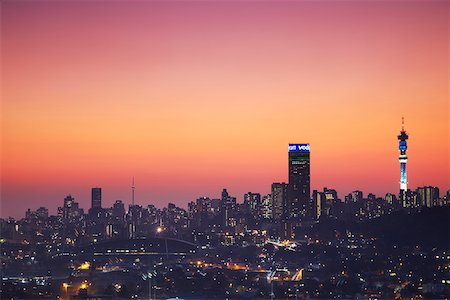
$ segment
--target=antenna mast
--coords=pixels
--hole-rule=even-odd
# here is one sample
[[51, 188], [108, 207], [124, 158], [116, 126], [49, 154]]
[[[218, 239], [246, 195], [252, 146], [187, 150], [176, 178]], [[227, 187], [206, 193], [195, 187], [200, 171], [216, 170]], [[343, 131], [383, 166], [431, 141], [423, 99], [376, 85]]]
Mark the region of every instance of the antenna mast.
[[135, 196], [134, 198], [135, 192], [135, 188], [134, 179], [134, 175], [132, 178], [132, 206], [134, 206], [134, 200]]

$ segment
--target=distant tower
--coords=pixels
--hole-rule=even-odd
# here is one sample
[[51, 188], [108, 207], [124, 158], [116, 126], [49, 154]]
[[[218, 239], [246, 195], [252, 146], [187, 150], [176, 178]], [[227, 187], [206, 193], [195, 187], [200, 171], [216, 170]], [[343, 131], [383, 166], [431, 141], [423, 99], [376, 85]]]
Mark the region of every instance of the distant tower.
[[91, 189], [91, 208], [96, 209], [101, 209], [102, 196], [102, 192], [101, 188], [97, 187]]
[[134, 200], [135, 196], [134, 198], [135, 192], [135, 186], [134, 181], [134, 177], [133, 175], [132, 182], [132, 206], [134, 206], [135, 202]]
[[398, 136], [399, 144], [399, 148], [400, 156], [399, 154], [400, 170], [400, 195], [399, 193], [401, 203], [403, 207], [407, 207], [407, 172], [406, 167], [407, 161], [407, 157], [406, 153], [407, 149], [407, 144], [408, 136], [404, 128], [404, 119], [402, 116], [402, 129], [399, 135]]

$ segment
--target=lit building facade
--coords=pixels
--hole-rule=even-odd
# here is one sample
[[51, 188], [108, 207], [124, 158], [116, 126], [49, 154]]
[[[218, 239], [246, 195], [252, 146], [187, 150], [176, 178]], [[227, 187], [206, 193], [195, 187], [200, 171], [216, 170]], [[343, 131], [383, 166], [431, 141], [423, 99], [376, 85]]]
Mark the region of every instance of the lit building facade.
[[287, 189], [288, 185], [285, 183], [273, 183], [271, 187], [271, 191], [272, 205], [273, 206], [272, 213], [274, 219], [276, 220], [280, 220], [284, 218], [285, 218], [287, 211], [286, 211]]
[[408, 207], [407, 194], [407, 144], [408, 136], [404, 128], [404, 122], [402, 118], [402, 130], [398, 136], [399, 144], [399, 149], [400, 155], [399, 153], [400, 173], [400, 188], [399, 199], [403, 207]]
[[424, 186], [426, 187], [421, 187], [417, 188], [416, 192], [417, 194], [417, 204], [421, 206], [429, 207], [438, 206], [439, 204], [439, 189], [438, 187], [428, 186]]
[[288, 167], [289, 173], [287, 211], [287, 218], [298, 221], [314, 217], [313, 209], [310, 198], [310, 144], [289, 144], [288, 149]]
[[261, 217], [264, 219], [272, 219], [273, 217], [273, 205], [272, 196], [271, 194], [267, 194], [262, 197], [261, 208]]

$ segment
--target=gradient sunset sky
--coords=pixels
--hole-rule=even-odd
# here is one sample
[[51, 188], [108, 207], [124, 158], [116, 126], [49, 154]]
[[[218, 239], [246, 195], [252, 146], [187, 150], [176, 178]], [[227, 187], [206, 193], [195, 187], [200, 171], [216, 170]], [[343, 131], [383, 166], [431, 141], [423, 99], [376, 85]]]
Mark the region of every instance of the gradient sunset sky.
[[90, 206], [90, 187], [103, 187], [103, 204], [108, 208], [117, 199], [131, 203], [131, 178], [135, 175], [137, 204], [163, 206], [170, 202], [183, 206], [201, 196], [217, 197], [225, 186], [240, 202], [245, 191], [269, 193], [272, 182], [287, 181], [287, 143], [311, 143], [311, 189], [336, 188], [341, 198], [350, 191], [357, 189], [383, 196], [386, 192], [399, 193], [398, 135], [403, 114], [409, 136], [408, 163], [409, 188], [434, 184], [444, 193], [449, 187], [449, 1], [362, 1], [286, 1], [228, 1], [1, 1], [2, 102], [1, 185], [1, 216], [23, 217], [27, 208], [48, 207], [53, 214], [70, 192], [86, 211]]

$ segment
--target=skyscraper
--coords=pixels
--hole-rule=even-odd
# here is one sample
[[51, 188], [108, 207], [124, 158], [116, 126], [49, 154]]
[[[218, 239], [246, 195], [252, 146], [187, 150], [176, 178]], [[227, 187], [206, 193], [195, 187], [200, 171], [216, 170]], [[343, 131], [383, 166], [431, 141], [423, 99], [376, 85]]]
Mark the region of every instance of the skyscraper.
[[288, 212], [288, 218], [298, 221], [313, 217], [313, 209], [310, 198], [310, 144], [289, 144], [288, 149], [288, 167], [289, 173], [287, 210]]
[[91, 208], [96, 209], [100, 209], [101, 207], [101, 188], [97, 187], [93, 188], [92, 187], [91, 194]]
[[287, 191], [287, 184], [285, 183], [273, 183], [271, 188], [272, 194], [273, 212], [272, 212], [274, 220], [280, 220], [286, 217], [287, 209], [286, 211]]
[[263, 196], [261, 204], [261, 217], [264, 219], [272, 219], [273, 217], [273, 208], [272, 195], [270, 194], [268, 194]]
[[124, 203], [120, 200], [116, 200], [114, 204], [113, 205], [112, 212], [112, 216], [115, 220], [119, 222], [123, 222], [124, 220], [125, 212], [125, 208]]
[[353, 202], [361, 202], [363, 198], [363, 192], [358, 190], [356, 190], [351, 192], [351, 198]]
[[247, 209], [249, 214], [253, 216], [254, 218], [258, 218], [260, 216], [261, 204], [261, 195], [258, 193], [247, 192], [249, 193], [244, 194], [244, 203]]
[[314, 206], [315, 218], [315, 219], [319, 219], [322, 214], [324, 213], [325, 205], [326, 200], [325, 195], [323, 192], [319, 192], [316, 190], [314, 190], [312, 194], [312, 198]]
[[234, 197], [229, 196], [227, 189], [223, 189], [221, 196], [220, 209], [223, 225], [227, 227], [232, 225], [236, 206], [236, 198]]
[[64, 203], [63, 207], [58, 207], [58, 212], [61, 217], [66, 220], [72, 221], [77, 219], [84, 214], [84, 213], [83, 209], [79, 208], [79, 205], [71, 195], [69, 194], [68, 196], [64, 198]]
[[406, 168], [407, 160], [407, 155], [406, 155], [408, 135], [404, 129], [404, 120], [402, 116], [402, 129], [399, 135], [398, 136], [399, 144], [399, 148], [400, 156], [399, 154], [400, 170], [400, 188], [399, 199], [403, 207], [407, 207], [408, 206], [407, 199], [407, 172]]
[[438, 205], [439, 197], [439, 188], [437, 187], [430, 186], [426, 186], [424, 187], [420, 187], [416, 190], [418, 198], [418, 205], [421, 206], [431, 207], [436, 206]]

